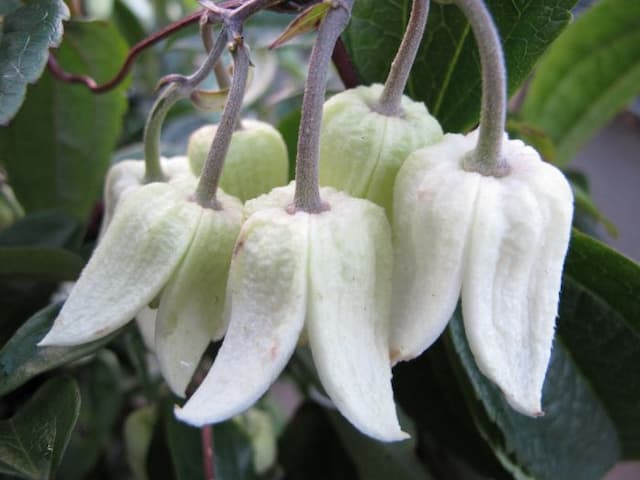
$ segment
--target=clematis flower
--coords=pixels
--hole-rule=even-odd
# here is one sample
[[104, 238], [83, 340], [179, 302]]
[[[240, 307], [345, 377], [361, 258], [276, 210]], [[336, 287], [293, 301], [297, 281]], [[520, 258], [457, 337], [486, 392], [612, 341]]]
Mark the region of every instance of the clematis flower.
[[233, 245], [243, 219], [242, 206], [238, 200], [218, 191], [219, 210], [203, 208], [190, 199], [197, 180], [191, 176], [164, 183], [153, 183], [136, 188], [122, 199], [107, 230], [75, 285], [50, 331], [40, 342], [39, 346], [65, 346], [90, 342], [108, 334], [123, 326], [151, 302], [159, 298], [155, 332], [155, 349], [163, 375], [172, 389], [182, 395], [202, 354], [211, 340], [221, 338], [225, 329], [223, 310], [227, 276]]
[[[103, 219], [99, 237], [103, 236], [110, 222], [121, 199], [129, 193], [145, 184], [145, 176], [146, 168], [143, 160], [123, 160], [111, 166], [106, 176], [103, 195], [104, 207]], [[189, 164], [187, 157], [181, 156], [169, 158], [160, 158], [161, 167], [166, 177], [166, 181], [170, 181], [176, 179], [187, 176], [192, 176]]]
[[463, 170], [463, 158], [476, 147], [477, 136], [475, 132], [469, 135], [446, 135], [441, 142], [413, 153], [401, 168], [395, 185], [394, 212], [395, 261], [391, 337], [392, 357], [394, 361], [407, 360], [418, 356], [435, 341], [445, 328], [461, 295], [465, 330], [470, 347], [479, 369], [500, 388], [513, 408], [524, 414], [536, 416], [542, 414], [541, 394], [552, 345], [564, 257], [567, 251], [573, 208], [572, 191], [561, 172], [541, 159], [536, 151], [517, 140], [503, 139], [503, 154], [511, 171], [501, 179]]
[[249, 216], [238, 237], [231, 265], [227, 290], [226, 315], [229, 323], [226, 336], [210, 371], [196, 392], [176, 414], [178, 418], [193, 425], [221, 422], [249, 408], [272, 384], [286, 365], [305, 329], [316, 368], [323, 386], [341, 413], [362, 432], [385, 442], [408, 438], [398, 425], [393, 398], [388, 347], [389, 310], [391, 289], [392, 251], [389, 226], [383, 210], [370, 202], [353, 198], [329, 188], [320, 189], [328, 208], [320, 213], [290, 212], [294, 192], [292, 184], [248, 202], [245, 207]]

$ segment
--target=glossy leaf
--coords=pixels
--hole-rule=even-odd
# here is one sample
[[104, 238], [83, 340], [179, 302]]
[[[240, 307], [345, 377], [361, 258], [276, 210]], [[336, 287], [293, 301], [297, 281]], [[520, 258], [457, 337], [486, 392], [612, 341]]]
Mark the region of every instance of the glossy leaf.
[[[480, 106], [480, 79], [479, 60], [472, 32], [457, 7], [432, 2], [424, 40], [406, 90], [408, 95], [415, 100], [424, 101], [432, 114], [439, 120], [445, 131], [456, 132], [469, 130], [478, 120]], [[570, 10], [577, 0], [486, 0], [501, 34], [507, 65], [509, 94], [514, 93], [527, 76], [537, 60], [570, 19]], [[402, 0], [394, 2], [380, 2], [376, 0], [360, 0], [354, 4], [352, 20], [344, 36], [346, 45], [360, 77], [367, 84], [384, 81], [392, 59], [399, 44], [411, 9], [411, 0]]]
[[614, 114], [629, 103], [640, 91], [640, 2], [630, 2], [626, 0], [602, 0], [588, 10], [558, 38], [540, 63], [527, 94], [522, 110], [522, 117], [528, 123], [546, 132], [555, 144], [558, 162], [566, 163], [574, 157], [580, 147], [600, 128], [607, 124]]
[[0, 422], [0, 472], [38, 480], [52, 477], [63, 455], [78, 417], [80, 406], [80, 395], [77, 384], [73, 379], [66, 377], [58, 377], [47, 382], [11, 419]]
[[572, 359], [586, 378], [616, 426], [621, 443], [623, 457], [631, 459], [640, 459], [640, 412], [637, 407], [640, 395], [640, 266], [590, 237], [574, 231], [566, 264], [558, 330], [563, 342], [571, 352]]
[[126, 449], [127, 462], [136, 480], [148, 480], [146, 469], [146, 459], [152, 437], [154, 425], [156, 421], [156, 409], [154, 405], [148, 405], [132, 412], [126, 419], [124, 429], [124, 441]]
[[[101, 184], [121, 127], [121, 118], [126, 107], [124, 92], [125, 84], [107, 93], [97, 95], [82, 86], [65, 83], [46, 73], [36, 85], [30, 88], [29, 94], [21, 110], [8, 127], [0, 129], [0, 157], [5, 165], [16, 196], [27, 212], [57, 208], [84, 220], [101, 194]], [[72, 73], [90, 75], [99, 82], [110, 78], [120, 66], [127, 52], [126, 44], [113, 25], [102, 22], [68, 22], [66, 26], [64, 41], [56, 55], [62, 68]]]
[[58, 477], [67, 480], [82, 480], [86, 478], [102, 454], [106, 454], [119, 416], [123, 398], [121, 388], [122, 375], [116, 355], [107, 350], [103, 350], [96, 357], [94, 361], [81, 367], [74, 376], [80, 383], [80, 389], [82, 400], [78, 422], [78, 426], [71, 437], [67, 452], [58, 471]]
[[84, 264], [84, 260], [79, 256], [61, 248], [5, 247], [0, 247], [0, 277], [7, 277], [21, 279], [52, 281], [70, 281], [77, 278]]
[[38, 347], [37, 343], [46, 335], [59, 311], [61, 304], [56, 304], [43, 309], [28, 320], [13, 336], [0, 351], [0, 394], [4, 394], [15, 389], [37, 375], [95, 352], [118, 335], [119, 331], [111, 335], [94, 342], [84, 344], [74, 347]]
[[[470, 382], [467, 398], [479, 429], [506, 469], [516, 476], [528, 475], [538, 479], [574, 478], [600, 480], [619, 458], [619, 443], [615, 427], [599, 398], [594, 394], [588, 381], [574, 362], [561, 341], [557, 340], [553, 352], [543, 394], [544, 417], [538, 418], [527, 417], [518, 413], [510, 407], [497, 388], [480, 373], [468, 347], [460, 314], [456, 312], [449, 328], [451, 356], [454, 362], [460, 362], [460, 378], [463, 383]], [[482, 405], [474, 405], [474, 396], [479, 399]]]
[[58, 46], [61, 40], [63, 32], [62, 21], [69, 18], [69, 10], [63, 0], [34, 0], [11, 11], [11, 6], [15, 7], [15, 2], [8, 2], [6, 14], [2, 24], [2, 34], [0, 38], [0, 125], [6, 124], [15, 114], [23, 103], [28, 84], [34, 82], [42, 75], [49, 53], [49, 48]]

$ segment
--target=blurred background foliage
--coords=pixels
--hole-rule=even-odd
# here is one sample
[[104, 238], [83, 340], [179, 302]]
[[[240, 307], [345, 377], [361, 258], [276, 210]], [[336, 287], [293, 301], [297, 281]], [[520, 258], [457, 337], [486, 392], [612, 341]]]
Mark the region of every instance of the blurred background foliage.
[[[637, 95], [640, 88], [640, 2], [605, 0], [576, 4], [576, 0], [487, 0], [503, 38], [512, 98], [509, 132], [536, 146], [547, 160], [565, 168], [576, 196], [575, 229], [566, 266], [556, 343], [544, 393], [546, 417], [532, 420], [512, 411], [471, 360], [458, 313], [442, 338], [420, 358], [394, 368], [394, 387], [403, 425], [413, 435], [410, 441], [388, 445], [365, 438], [332, 409], [319, 385], [304, 347], [297, 353], [280, 382], [251, 411], [212, 428], [218, 479], [349, 479], [600, 478], [620, 460], [640, 460], [640, 270], [637, 264], [593, 238], [617, 232], [589, 195], [589, 178], [571, 168], [576, 151]], [[142, 158], [142, 133], [158, 79], [169, 73], [190, 73], [205, 56], [195, 24], [144, 51], [125, 80], [110, 92], [95, 95], [83, 86], [60, 81], [45, 66], [50, 46], [63, 70], [105, 82], [119, 70], [131, 46], [201, 7], [191, 0], [6, 0], [0, 6], [0, 150], [0, 416], [0, 472], [8, 478], [112, 479], [204, 479], [201, 431], [177, 422], [171, 414], [175, 399], [161, 380], [153, 357], [133, 325], [97, 342], [73, 348], [35, 347], [55, 318], [69, 281], [74, 281], [92, 250], [101, 218], [101, 186], [109, 165], [125, 158]], [[477, 123], [480, 94], [479, 59], [467, 24], [455, 7], [433, 3], [424, 41], [406, 93], [425, 103], [447, 131], [466, 132]], [[243, 115], [269, 121], [281, 131], [294, 160], [301, 96], [313, 34], [300, 35], [274, 51], [268, 48], [294, 16], [270, 11], [257, 14], [245, 27], [254, 66]], [[411, 1], [356, 0], [352, 22], [342, 38], [355, 73], [362, 83], [382, 82], [401, 38]], [[202, 124], [216, 122], [218, 113], [201, 113], [184, 100], [171, 110], [161, 136], [163, 155], [184, 155], [189, 134]], [[213, 345], [203, 359], [200, 376], [215, 356], [217, 345]], [[330, 93], [344, 88], [337, 73], [331, 72]], [[581, 15], [568, 28], [573, 8]]]

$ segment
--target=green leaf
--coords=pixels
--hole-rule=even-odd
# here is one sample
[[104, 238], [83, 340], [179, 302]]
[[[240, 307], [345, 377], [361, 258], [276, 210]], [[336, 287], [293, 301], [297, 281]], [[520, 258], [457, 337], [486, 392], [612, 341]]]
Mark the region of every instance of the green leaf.
[[640, 2], [624, 0], [601, 0], [588, 10], [558, 38], [540, 63], [522, 109], [522, 116], [525, 121], [545, 131], [555, 144], [559, 163], [566, 163], [573, 158], [581, 145], [603, 126], [640, 91]]
[[47, 382], [11, 419], [0, 422], [0, 458], [2, 462], [0, 471], [36, 480], [52, 477], [61, 459], [77, 420], [80, 408], [80, 396], [77, 384], [73, 379], [66, 377], [58, 377]]
[[88, 478], [88, 474], [110, 442], [111, 436], [119, 416], [122, 403], [121, 379], [122, 375], [117, 358], [113, 353], [107, 350], [103, 350], [96, 357], [94, 361], [81, 367], [73, 376], [79, 381], [82, 401], [77, 427], [70, 440], [67, 452], [58, 470], [58, 477], [67, 480], [80, 480]]
[[[79, 247], [84, 231], [79, 222], [73, 218], [61, 212], [47, 211], [28, 215], [0, 232], [0, 249], [14, 247], [51, 248], [61, 248], [75, 250]], [[50, 303], [50, 297], [57, 285], [53, 282], [40, 282], [0, 278], [0, 309], [2, 320], [0, 324], [0, 345], [5, 343], [18, 327], [39, 310]]]
[[[479, 61], [472, 32], [457, 7], [432, 2], [425, 36], [406, 91], [413, 99], [425, 102], [431, 112], [441, 123], [445, 131], [466, 131], [476, 123], [479, 116], [481, 87]], [[514, 93], [528, 75], [537, 60], [570, 19], [570, 10], [577, 0], [487, 0], [487, 4], [493, 15], [501, 35], [507, 65], [509, 94]], [[344, 36], [347, 48], [361, 78], [366, 83], [383, 82], [400, 41], [410, 12], [411, 0], [384, 2], [376, 0], [359, 0], [354, 7], [352, 20]]]
[[507, 403], [500, 391], [478, 371], [466, 340], [461, 315], [457, 312], [451, 322], [448, 330], [452, 361], [460, 363], [460, 378], [462, 382], [470, 382], [472, 390], [468, 396], [470, 403], [475, 395], [482, 405], [470, 405], [478, 427], [505, 467], [517, 477], [530, 476], [540, 479], [578, 478], [582, 480], [600, 480], [619, 458], [619, 443], [615, 427], [600, 401], [561, 341], [556, 340], [543, 393], [543, 408], [546, 416], [539, 418], [531, 418], [515, 412]]
[[146, 463], [147, 456], [151, 442], [154, 426], [156, 422], [156, 409], [154, 405], [148, 405], [132, 412], [127, 418], [125, 422], [124, 433], [127, 461], [131, 469], [136, 480], [147, 480]]
[[[119, 134], [126, 103], [123, 84], [109, 93], [95, 94], [83, 86], [65, 83], [45, 73], [39, 82], [29, 90], [29, 94], [21, 110], [8, 127], [0, 129], [0, 157], [5, 165], [16, 196], [27, 212], [58, 208], [85, 221], [99, 195], [104, 176]], [[126, 43], [112, 24], [101, 22], [68, 22], [66, 26], [64, 40], [56, 55], [62, 67], [70, 73], [89, 75], [100, 82], [108, 79], [118, 70], [127, 52]]]
[[33, 83], [41, 76], [49, 54], [49, 48], [58, 46], [62, 37], [63, 31], [62, 21], [69, 18], [69, 11], [63, 0], [34, 0], [10, 12], [4, 19], [2, 24], [2, 35], [0, 39], [0, 125], [6, 124], [15, 114], [19, 109], [24, 99], [28, 83]]
[[571, 353], [572, 359], [586, 378], [616, 426], [625, 458], [640, 459], [640, 411], [637, 406], [640, 401], [640, 266], [590, 237], [574, 231], [566, 263], [558, 329], [558, 333]]
[[77, 278], [84, 265], [84, 260], [79, 256], [61, 248], [7, 247], [0, 247], [0, 276], [22, 279], [49, 281], [69, 281]]
[[185, 480], [205, 478], [203, 467], [200, 429], [191, 426], [178, 421], [175, 417], [173, 411], [173, 407], [174, 403], [172, 397], [163, 402], [162, 409], [165, 436], [165, 440], [169, 449], [174, 470], [176, 480]]
[[330, 412], [329, 417], [340, 438], [345, 449], [355, 464], [361, 479], [374, 480], [385, 480], [389, 479], [400, 480], [427, 480], [432, 478], [423, 467], [416, 454], [416, 432], [407, 416], [400, 415], [402, 429], [410, 434], [412, 438], [403, 442], [385, 443], [374, 440], [362, 434], [356, 429], [339, 414], [335, 412]]
[[43, 309], [28, 320], [14, 335], [0, 351], [0, 395], [12, 391], [37, 375], [90, 354], [101, 348], [117, 335], [119, 331], [94, 342], [72, 347], [38, 347], [37, 343], [42, 339], [52, 326], [53, 322], [59, 311], [61, 304], [56, 304]]
[[330, 421], [326, 410], [314, 403], [306, 402], [300, 406], [282, 434], [278, 446], [278, 458], [286, 473], [286, 479], [294, 480], [354, 479], [358, 478], [356, 467], [345, 451], [340, 439]]

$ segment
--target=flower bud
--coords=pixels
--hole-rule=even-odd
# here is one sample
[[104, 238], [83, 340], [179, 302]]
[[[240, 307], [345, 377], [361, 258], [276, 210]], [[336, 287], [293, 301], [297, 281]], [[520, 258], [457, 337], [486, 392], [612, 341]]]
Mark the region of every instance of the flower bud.
[[[288, 155], [286, 145], [280, 133], [268, 123], [252, 120], [242, 120], [242, 127], [234, 132], [230, 144], [220, 182], [220, 187], [229, 194], [238, 197], [243, 202], [268, 192], [274, 187], [286, 185], [288, 177]], [[189, 140], [188, 149], [188, 157], [191, 168], [195, 175], [200, 175], [217, 129], [217, 125], [206, 125], [193, 132]]]
[[375, 111], [383, 89], [383, 85], [375, 84], [344, 91], [334, 96], [325, 103], [323, 110], [320, 153], [320, 184], [334, 187], [356, 197], [368, 199], [383, 207], [391, 219], [394, 181], [398, 170], [408, 155], [417, 149], [432, 144], [442, 138], [442, 130], [437, 120], [430, 115], [423, 103], [415, 102], [403, 95], [401, 104], [402, 112], [401, 116], [389, 116]]
[[552, 345], [564, 257], [568, 246], [573, 208], [572, 190], [561, 172], [541, 159], [537, 152], [520, 141], [504, 139], [502, 153], [511, 170], [506, 176], [497, 178], [463, 170], [463, 159], [475, 148], [477, 136], [476, 132], [469, 135], [446, 135], [441, 142], [415, 152], [409, 157], [398, 175], [395, 188], [394, 215], [395, 256], [391, 340], [392, 356], [395, 361], [415, 358], [433, 343], [447, 325], [461, 293], [465, 331], [478, 368], [501, 389], [512, 406], [523, 414], [541, 415], [541, 394]]

